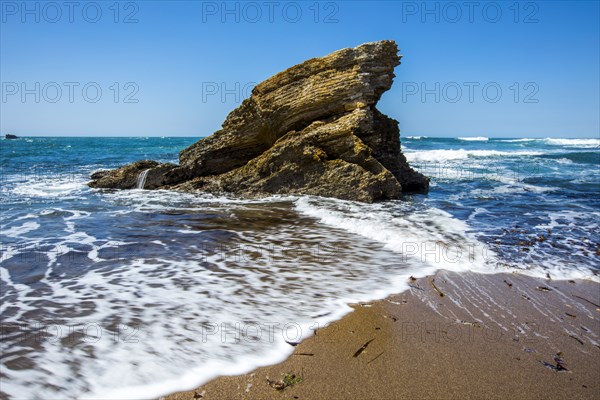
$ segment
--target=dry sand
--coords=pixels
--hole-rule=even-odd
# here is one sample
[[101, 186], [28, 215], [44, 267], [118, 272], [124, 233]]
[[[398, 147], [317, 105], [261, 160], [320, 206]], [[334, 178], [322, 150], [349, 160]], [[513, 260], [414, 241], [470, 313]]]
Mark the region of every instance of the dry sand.
[[[462, 399], [507, 398], [538, 399], [547, 398], [600, 399], [600, 284], [586, 281], [550, 281], [513, 274], [458, 274], [442, 271], [433, 276], [412, 281], [409, 291], [373, 303], [354, 306], [354, 312], [325, 328], [297, 346], [293, 355], [280, 364], [258, 369], [247, 375], [218, 378], [193, 391], [174, 394], [165, 398], [170, 400], [215, 399]], [[304, 380], [282, 390], [273, 389], [266, 380], [280, 381], [285, 373], [301, 375]]]

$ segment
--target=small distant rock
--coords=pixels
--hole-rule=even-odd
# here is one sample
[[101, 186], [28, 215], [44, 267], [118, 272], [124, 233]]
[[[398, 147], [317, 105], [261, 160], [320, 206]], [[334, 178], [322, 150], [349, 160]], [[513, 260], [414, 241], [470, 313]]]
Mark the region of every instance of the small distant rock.
[[15, 135], [11, 134], [6, 134], [5, 137], [7, 139], [18, 139], [19, 137]]

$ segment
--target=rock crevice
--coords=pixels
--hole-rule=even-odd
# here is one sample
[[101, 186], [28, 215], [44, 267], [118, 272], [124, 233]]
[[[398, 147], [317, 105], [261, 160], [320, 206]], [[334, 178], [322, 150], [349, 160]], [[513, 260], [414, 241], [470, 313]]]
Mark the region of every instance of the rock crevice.
[[148, 169], [145, 189], [161, 188], [188, 191], [202, 191], [214, 193], [232, 193], [247, 197], [256, 197], [277, 194], [308, 194], [369, 202], [398, 198], [402, 192], [427, 192], [429, 179], [411, 169], [401, 152], [398, 122], [382, 114], [375, 107], [381, 96], [393, 83], [394, 69], [401, 61], [394, 41], [380, 41], [338, 51], [324, 57], [312, 59], [277, 74], [256, 86], [248, 99], [228, 115], [220, 130], [180, 152], [179, 165], [142, 161], [114, 170], [93, 175], [89, 186], [100, 188], [135, 188], [137, 174]]

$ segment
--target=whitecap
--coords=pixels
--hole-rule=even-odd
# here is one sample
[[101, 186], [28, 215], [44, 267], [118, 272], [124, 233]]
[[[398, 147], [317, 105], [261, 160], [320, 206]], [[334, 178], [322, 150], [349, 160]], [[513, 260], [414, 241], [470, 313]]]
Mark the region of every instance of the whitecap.
[[600, 139], [577, 139], [555, 138], [547, 138], [543, 140], [548, 144], [553, 145], [584, 148], [600, 148]]
[[520, 139], [499, 139], [496, 141], [501, 142], [513, 143], [525, 142], [529, 142], [539, 140], [541, 139], [526, 138], [522, 138]]
[[508, 157], [531, 156], [544, 154], [543, 152], [535, 151], [508, 151], [486, 150], [445, 149], [440, 149], [436, 150], [406, 151], [404, 154], [409, 162], [439, 162], [453, 160], [461, 160], [476, 157], [497, 157], [504, 156]]
[[460, 137], [456, 138], [459, 140], [468, 141], [488, 141], [489, 139], [488, 137], [478, 136], [474, 137]]

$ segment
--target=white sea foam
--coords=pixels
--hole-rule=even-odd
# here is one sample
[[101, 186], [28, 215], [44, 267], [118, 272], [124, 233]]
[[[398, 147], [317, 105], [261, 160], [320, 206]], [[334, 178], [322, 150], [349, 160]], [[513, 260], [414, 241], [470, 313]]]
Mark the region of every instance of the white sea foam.
[[37, 222], [33, 221], [29, 221], [17, 226], [10, 226], [10, 223], [5, 225], [0, 225], [0, 233], [6, 236], [16, 238], [24, 236], [27, 233], [37, 230], [41, 225]]
[[541, 139], [525, 138], [522, 138], [518, 139], [502, 139], [496, 140], [500, 142], [515, 143], [526, 142], [530, 142], [538, 140], [542, 140]]
[[[305, 196], [296, 202], [296, 208], [304, 214], [309, 215], [330, 226], [357, 234], [385, 245], [385, 247], [403, 256], [407, 262], [413, 263], [421, 270], [426, 270], [430, 273], [438, 269], [460, 271], [469, 270], [483, 272], [490, 272], [486, 265], [495, 255], [489, 252], [486, 246], [469, 235], [466, 223], [454, 218], [447, 212], [434, 208], [404, 212], [400, 210], [386, 209], [390, 205], [367, 205], [328, 199], [312, 199]], [[397, 203], [397, 208], [402, 206]]]
[[543, 140], [548, 144], [551, 145], [565, 146], [569, 147], [590, 148], [600, 148], [600, 139], [577, 139], [555, 138], [547, 138]]
[[[537, 186], [517, 181], [510, 181], [510, 184], [500, 185], [490, 189], [475, 189], [470, 192], [470, 194], [478, 198], [486, 198], [493, 197], [491, 198], [499, 197], [496, 195], [511, 195], [519, 193], [540, 193], [551, 192], [561, 190], [558, 188]], [[503, 181], [499, 175], [497, 181]]]
[[476, 137], [460, 137], [456, 138], [459, 140], [468, 141], [487, 141], [490, 139], [487, 137], [478, 136]]
[[554, 161], [561, 164], [573, 164], [573, 161], [569, 159], [565, 158], [561, 158], [559, 159], [555, 159]]
[[93, 189], [101, 193], [105, 200], [112, 204], [125, 205], [132, 208], [121, 210], [115, 210], [114, 214], [128, 213], [132, 210], [145, 212], [167, 210], [175, 208], [181, 211], [197, 211], [199, 206], [205, 206], [244, 205], [274, 203], [293, 200], [296, 197], [290, 196], [273, 195], [269, 197], [258, 199], [247, 199], [231, 196], [222, 196], [199, 192], [195, 193], [176, 192], [167, 190], [153, 190], [149, 191], [135, 190], [126, 190], [107, 193], [103, 193], [99, 190]]
[[536, 141], [540, 142], [544, 142], [545, 144], [552, 145], [569, 147], [590, 148], [595, 148], [600, 147], [600, 139], [590, 138], [586, 139], [554, 138], [521, 138], [519, 139], [499, 139], [496, 141], [501, 142], [512, 143], [531, 142]]
[[454, 160], [462, 160], [470, 158], [497, 157], [513, 157], [537, 155], [545, 154], [543, 152], [535, 151], [508, 151], [486, 150], [445, 149], [440, 149], [436, 150], [425, 150], [417, 151], [411, 150], [403, 152], [409, 162], [440, 162]]
[[31, 177], [26, 181], [21, 183], [15, 184], [11, 191], [14, 195], [21, 196], [26, 198], [30, 197], [45, 198], [59, 198], [64, 199], [68, 197], [72, 198], [87, 189], [86, 180], [82, 178], [62, 177], [63, 178], [42, 177]]

